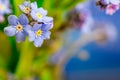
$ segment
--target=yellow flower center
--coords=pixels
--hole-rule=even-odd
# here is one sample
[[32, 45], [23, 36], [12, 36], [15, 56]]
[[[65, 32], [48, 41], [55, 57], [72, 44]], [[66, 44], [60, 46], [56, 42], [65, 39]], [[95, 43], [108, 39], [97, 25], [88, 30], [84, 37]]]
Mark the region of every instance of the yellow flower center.
[[25, 7], [24, 10], [25, 13], [29, 13], [30, 11], [30, 7]]
[[0, 5], [0, 10], [4, 10], [5, 6], [1, 4]]
[[37, 13], [37, 16], [39, 19], [43, 17], [42, 16], [40, 13]]
[[23, 28], [22, 25], [17, 25], [16, 27], [17, 31], [22, 31]]
[[41, 36], [42, 32], [42, 30], [38, 29], [40, 30], [36, 31], [36, 35], [39, 36]]

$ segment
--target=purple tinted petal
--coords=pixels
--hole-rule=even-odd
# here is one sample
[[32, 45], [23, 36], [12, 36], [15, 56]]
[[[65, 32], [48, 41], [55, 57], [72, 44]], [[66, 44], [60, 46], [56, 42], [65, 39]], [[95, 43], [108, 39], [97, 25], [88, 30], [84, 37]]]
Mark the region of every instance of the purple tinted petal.
[[33, 29], [31, 30], [37, 31], [35, 30], [41, 29], [42, 24], [34, 24]]
[[26, 35], [24, 32], [17, 32], [16, 37], [18, 43], [24, 41], [25, 41]]
[[29, 40], [30, 42], [35, 40], [36, 35], [35, 35], [34, 31], [29, 30], [27, 31], [28, 33]]
[[51, 32], [49, 31], [43, 31], [42, 35], [44, 39], [50, 39], [50, 36]]
[[47, 24], [43, 24], [41, 28], [43, 31], [49, 30], [53, 27], [53, 23], [49, 23]]
[[42, 19], [44, 23], [49, 23], [53, 21], [53, 18], [51, 17], [46, 17], [48, 16], [44, 17], [42, 18], [44, 19]]
[[8, 27], [4, 28], [4, 33], [5, 31], [6, 35], [10, 36], [14, 36], [16, 33], [16, 29], [10, 26], [11, 27]]
[[19, 20], [20, 24], [25, 25], [27, 25], [29, 22], [27, 17], [23, 14], [21, 16], [20, 14]]
[[4, 20], [5, 20], [3, 15], [0, 15], [0, 22], [4, 22]]
[[42, 45], [43, 41], [44, 40], [40, 37], [39, 37], [34, 40], [34, 44], [36, 47], [40, 47]]
[[16, 16], [12, 15], [11, 15], [8, 17], [8, 21], [10, 25], [15, 26], [18, 24], [18, 18]]

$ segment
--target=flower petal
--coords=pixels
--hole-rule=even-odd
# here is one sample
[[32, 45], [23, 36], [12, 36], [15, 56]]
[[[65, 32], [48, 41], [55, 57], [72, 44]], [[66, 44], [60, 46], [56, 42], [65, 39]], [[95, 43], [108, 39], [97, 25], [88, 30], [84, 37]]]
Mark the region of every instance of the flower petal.
[[33, 10], [37, 9], [37, 4], [38, 3], [34, 2], [32, 3], [31, 4], [31, 9]]
[[24, 41], [25, 41], [26, 35], [24, 32], [17, 32], [16, 37], [18, 43]]
[[32, 30], [37, 31], [35, 30], [41, 29], [42, 24], [35, 24], [34, 23], [33, 28]]
[[5, 20], [3, 15], [0, 15], [0, 22], [4, 22], [4, 20]]
[[8, 17], [8, 21], [10, 25], [15, 26], [18, 24], [18, 19], [15, 15], [11, 15]]
[[23, 29], [26, 31], [29, 30], [32, 30], [32, 26], [30, 25], [26, 25], [27, 26]]
[[50, 39], [50, 36], [51, 32], [49, 31], [43, 31], [43, 35], [42, 33], [43, 39]]
[[44, 8], [40, 8], [39, 7], [38, 12], [40, 12], [42, 16], [46, 16], [47, 14], [47, 10], [42, 9]]
[[43, 18], [43, 22], [45, 23], [49, 23], [53, 21], [53, 18], [51, 17], [47, 17], [47, 16]]
[[34, 31], [29, 30], [27, 31], [28, 33], [29, 41], [31, 42], [35, 40], [36, 35], [35, 35]]
[[23, 12], [24, 12], [25, 6], [23, 5], [19, 5], [20, 10]]
[[35, 11], [31, 11], [31, 15], [34, 20], [38, 20], [38, 18]]
[[19, 20], [20, 24], [24, 25], [28, 25], [29, 21], [27, 17], [23, 14], [21, 16], [20, 14]]
[[16, 29], [10, 26], [5, 28], [4, 29], [4, 33], [5, 31], [6, 35], [10, 36], [14, 36], [16, 33]]
[[23, 4], [25, 7], [30, 7], [30, 1], [24, 1]]
[[40, 47], [42, 45], [43, 41], [44, 40], [40, 37], [39, 37], [34, 40], [34, 44], [36, 47]]
[[42, 29], [40, 30], [47, 31], [53, 28], [53, 23], [46, 23], [48, 24], [43, 24], [41, 28]]

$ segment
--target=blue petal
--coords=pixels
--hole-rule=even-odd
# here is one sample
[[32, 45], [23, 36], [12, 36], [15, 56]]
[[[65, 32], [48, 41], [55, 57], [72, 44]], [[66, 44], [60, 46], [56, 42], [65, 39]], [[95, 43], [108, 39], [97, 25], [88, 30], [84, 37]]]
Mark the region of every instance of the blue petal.
[[36, 13], [35, 11], [31, 11], [31, 15], [34, 20], [38, 20], [38, 16], [37, 18]]
[[19, 5], [20, 10], [23, 12], [24, 12], [25, 6], [23, 5]]
[[30, 25], [26, 25], [24, 29], [25, 31], [30, 30], [32, 30], [32, 26]]
[[23, 4], [25, 7], [30, 7], [30, 1], [24, 1]]
[[16, 33], [16, 29], [10, 26], [5, 28], [4, 29], [4, 33], [5, 31], [6, 35], [10, 36], [14, 36]]
[[33, 29], [31, 30], [38, 31], [36, 30], [41, 29], [42, 24], [34, 24]]
[[49, 31], [43, 31], [42, 35], [43, 37], [43, 39], [50, 39], [50, 36], [51, 32]]
[[36, 35], [35, 35], [34, 31], [29, 30], [27, 31], [28, 33], [29, 41], [31, 42], [35, 40]]
[[51, 17], [46, 17], [48, 16], [44, 17], [43, 16], [43, 21], [44, 23], [48, 23], [53, 22], [53, 18]]
[[24, 41], [25, 41], [26, 35], [24, 32], [17, 32], [16, 37], [18, 43]]
[[43, 24], [41, 28], [41, 30], [45, 31], [48, 30], [52, 29], [53, 27], [53, 23], [46, 23], [48, 24]]
[[36, 47], [40, 47], [42, 45], [43, 41], [44, 40], [40, 37], [39, 37], [34, 40], [34, 44]]
[[10, 25], [15, 26], [18, 24], [18, 18], [16, 16], [12, 15], [11, 15], [8, 17], [8, 21]]
[[29, 21], [27, 17], [23, 14], [21, 16], [20, 14], [19, 21], [21, 25], [28, 25]]
[[40, 12], [42, 16], [46, 16], [47, 14], [47, 10], [42, 9], [44, 8], [40, 8], [39, 7], [38, 12]]
[[33, 10], [37, 9], [37, 4], [38, 3], [34, 2], [32, 3], [31, 4], [31, 9]]

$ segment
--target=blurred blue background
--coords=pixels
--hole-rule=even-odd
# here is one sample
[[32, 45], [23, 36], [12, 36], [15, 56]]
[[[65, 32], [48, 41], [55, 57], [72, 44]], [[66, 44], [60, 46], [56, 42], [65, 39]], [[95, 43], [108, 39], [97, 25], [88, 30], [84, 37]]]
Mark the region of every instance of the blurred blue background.
[[[89, 3], [94, 5], [90, 5], [90, 9], [92, 13], [93, 18], [98, 21], [101, 22], [110, 22], [114, 24], [118, 31], [118, 36], [116, 41], [111, 43], [109, 43], [109, 42], [103, 45], [99, 45], [94, 42], [92, 42], [84, 46], [82, 49], [88, 52], [89, 58], [88, 60], [84, 61], [85, 60], [80, 60], [76, 55], [71, 58], [68, 62], [65, 69], [66, 80], [120, 80], [120, 44], [120, 34], [119, 36], [120, 30], [120, 15], [119, 17], [120, 12], [120, 11], [119, 11], [112, 16], [106, 15], [105, 12], [100, 10], [94, 3], [95, 1], [91, 0], [93, 1], [89, 1], [91, 2]], [[77, 54], [81, 51], [81, 47], [76, 53]], [[102, 25], [103, 24], [99, 25], [102, 26]], [[80, 32], [76, 33], [77, 34]]]

